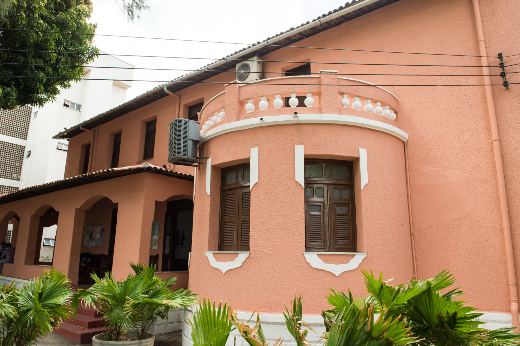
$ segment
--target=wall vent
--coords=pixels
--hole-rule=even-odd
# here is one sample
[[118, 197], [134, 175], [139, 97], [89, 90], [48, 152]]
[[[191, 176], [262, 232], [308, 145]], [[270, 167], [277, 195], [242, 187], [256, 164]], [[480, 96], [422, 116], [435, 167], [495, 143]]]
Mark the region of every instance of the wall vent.
[[200, 139], [200, 134], [199, 132], [200, 126], [199, 122], [192, 120], [182, 118], [178, 118], [169, 124], [169, 141], [168, 162], [175, 164], [186, 165], [192, 165], [197, 162], [197, 146]]

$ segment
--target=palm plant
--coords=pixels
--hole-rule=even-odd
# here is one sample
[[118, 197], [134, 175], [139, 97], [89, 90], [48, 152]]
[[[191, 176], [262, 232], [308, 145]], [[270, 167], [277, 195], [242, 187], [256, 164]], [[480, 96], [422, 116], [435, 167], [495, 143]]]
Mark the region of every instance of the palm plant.
[[476, 308], [465, 306], [463, 301], [457, 301], [453, 299], [463, 294], [459, 289], [453, 289], [443, 294], [439, 292], [455, 284], [455, 278], [447, 271], [442, 272], [432, 279], [426, 280], [418, 280], [412, 279], [409, 284], [392, 286], [383, 280], [382, 274], [377, 280], [373, 274], [363, 271], [367, 291], [371, 294], [370, 301], [380, 309], [384, 321], [397, 320], [405, 325], [417, 339], [413, 343], [420, 346], [479, 345], [489, 345], [495, 343], [503, 345], [517, 345], [520, 341], [520, 334], [511, 333], [513, 328], [506, 328], [490, 331], [480, 327], [485, 322], [477, 321], [483, 313], [476, 313]]
[[193, 317], [193, 321], [190, 320], [190, 324], [192, 328], [192, 334], [191, 334], [194, 346], [225, 346], [230, 333], [234, 330], [233, 324], [230, 317], [232, 309], [225, 303], [224, 304], [220, 303], [217, 309], [214, 302], [212, 306], [209, 301], [205, 297], [201, 304], [197, 309]]
[[[250, 346], [270, 346], [267, 342], [261, 326], [260, 318], [258, 312], [256, 323], [253, 327], [249, 326], [249, 320], [247, 323], [241, 322], [239, 320], [236, 313], [230, 307], [230, 314], [229, 316], [231, 321], [235, 326], [239, 333]], [[282, 340], [280, 337], [273, 346], [281, 346]], [[254, 317], [254, 313], [253, 313], [250, 320]]]
[[0, 346], [17, 345], [22, 346], [35, 344], [37, 339], [45, 337], [71, 315], [70, 301], [72, 293], [68, 278], [62, 273], [53, 269], [44, 272], [42, 276], [26, 283], [21, 289], [17, 289], [13, 282], [9, 285], [0, 285]]
[[104, 316], [106, 329], [105, 341], [123, 341], [124, 338], [128, 338], [127, 332], [133, 332], [133, 338], [140, 340], [148, 337], [148, 331], [159, 317], [166, 318], [170, 310], [179, 307], [190, 307], [195, 301], [197, 297], [188, 290], [181, 290], [173, 291], [169, 289], [177, 279], [171, 278], [165, 281], [155, 276], [155, 266], [135, 265], [131, 264], [135, 274], [129, 274], [124, 280], [116, 281], [111, 273], [106, 273], [102, 280], [96, 274], [91, 275], [95, 282], [88, 290], [78, 290], [74, 296], [72, 306], [76, 309], [81, 302], [88, 307], [93, 307]]

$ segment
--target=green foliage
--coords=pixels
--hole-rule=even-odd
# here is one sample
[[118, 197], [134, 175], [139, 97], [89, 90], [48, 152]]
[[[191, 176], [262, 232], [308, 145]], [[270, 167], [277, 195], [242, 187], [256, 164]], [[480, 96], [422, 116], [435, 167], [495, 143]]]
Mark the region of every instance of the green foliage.
[[285, 312], [283, 313], [287, 328], [295, 340], [298, 346], [310, 346], [306, 339], [309, 330], [302, 330], [302, 325], [312, 330], [302, 319], [303, 315], [303, 310], [300, 296], [295, 298], [292, 302], [292, 309], [290, 313], [285, 306]]
[[42, 276], [27, 283], [19, 290], [13, 284], [7, 285], [0, 285], [0, 346], [16, 345], [21, 346], [34, 345], [38, 339], [46, 336], [71, 315], [71, 309], [69, 305], [72, 293], [68, 278], [62, 273], [53, 269], [44, 272]]
[[91, 275], [95, 282], [88, 290], [78, 290], [73, 298], [72, 305], [76, 309], [81, 301], [84, 305], [94, 307], [103, 315], [107, 329], [105, 341], [121, 341], [128, 331], [136, 332], [137, 339], [145, 338], [150, 328], [158, 317], [166, 318], [170, 310], [179, 307], [190, 307], [196, 300], [196, 295], [191, 294], [190, 290], [181, 290], [173, 291], [169, 289], [176, 279], [163, 280], [155, 275], [155, 266], [135, 265], [131, 264], [135, 274], [130, 274], [123, 280], [118, 281], [114, 279], [111, 273], [106, 273], [102, 280], [96, 274]]
[[[0, 101], [0, 108], [9, 109], [28, 104], [40, 106], [51, 100], [55, 100], [61, 88], [69, 88], [71, 81], [79, 81], [84, 75], [84, 70], [82, 66], [92, 61], [100, 51], [91, 44], [96, 25], [87, 22], [92, 12], [91, 0], [13, 0], [6, 15], [0, 19], [0, 27], [4, 29], [0, 33]], [[18, 78], [14, 76], [30, 76], [30, 78]], [[63, 65], [71, 65], [80, 67], [67, 67]], [[27, 50], [24, 52], [18, 52], [14, 50]], [[57, 79], [48, 77], [58, 77], [64, 79]], [[74, 52], [74, 54], [68, 54], [64, 52]]]
[[227, 340], [230, 334], [234, 329], [232, 321], [230, 317], [232, 310], [226, 303], [220, 303], [217, 309], [214, 302], [212, 306], [211, 304], [205, 297], [193, 317], [193, 321], [189, 320], [192, 327], [192, 339], [195, 346], [225, 346]]
[[468, 345], [486, 345], [498, 341], [502, 345], [518, 344], [520, 340], [520, 334], [512, 334], [510, 328], [500, 329], [493, 332], [480, 327], [484, 323], [477, 320], [483, 313], [476, 313], [474, 307], [464, 306], [465, 302], [452, 299], [463, 294], [459, 289], [453, 289], [444, 294], [439, 291], [449, 288], [455, 283], [455, 278], [445, 270], [430, 280], [418, 280], [412, 279], [409, 284], [392, 286], [383, 280], [381, 274], [377, 280], [373, 274], [363, 271], [367, 291], [371, 294], [371, 298], [380, 308], [382, 312], [381, 316], [385, 320], [396, 319], [407, 324], [406, 326], [417, 339], [414, 344], [424, 346], [434, 345], [439, 346], [458, 345], [463, 346]]
[[133, 22], [136, 18], [140, 19], [140, 13], [144, 10], [150, 9], [147, 4], [147, 0], [115, 0], [122, 12], [126, 15], [128, 20]]

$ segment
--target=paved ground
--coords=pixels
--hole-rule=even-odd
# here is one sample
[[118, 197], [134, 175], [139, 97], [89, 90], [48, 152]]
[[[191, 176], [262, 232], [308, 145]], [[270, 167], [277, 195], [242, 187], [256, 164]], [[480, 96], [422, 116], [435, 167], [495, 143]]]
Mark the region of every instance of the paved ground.
[[[181, 330], [176, 332], [156, 335], [155, 346], [181, 346], [182, 342], [182, 334]], [[80, 345], [59, 336], [52, 334], [46, 338], [39, 341], [37, 345], [40, 346], [65, 346]], [[90, 346], [93, 344], [81, 344], [84, 346]]]

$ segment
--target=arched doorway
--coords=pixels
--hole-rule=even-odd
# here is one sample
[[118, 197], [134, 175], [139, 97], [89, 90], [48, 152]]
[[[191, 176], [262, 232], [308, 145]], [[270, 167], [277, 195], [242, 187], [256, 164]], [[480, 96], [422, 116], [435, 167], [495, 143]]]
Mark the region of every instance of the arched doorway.
[[193, 201], [188, 199], [178, 200], [167, 201], [164, 226], [162, 259], [161, 267], [161, 271], [188, 271], [189, 258], [191, 252], [193, 217]]
[[78, 284], [88, 284], [93, 282], [90, 275], [94, 273], [101, 277], [112, 270], [117, 221], [118, 208], [118, 204], [106, 197], [100, 197], [89, 209], [85, 210], [85, 219], [82, 231], [82, 235], [80, 256]]
[[35, 259], [34, 263], [40, 265], [47, 265], [52, 266], [53, 262], [57, 231], [57, 227], [59, 215], [59, 212], [50, 206], [40, 218], [40, 222], [38, 232], [37, 244], [39, 244], [39, 250], [35, 254]]

